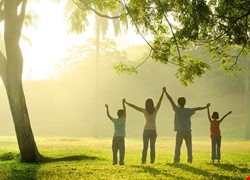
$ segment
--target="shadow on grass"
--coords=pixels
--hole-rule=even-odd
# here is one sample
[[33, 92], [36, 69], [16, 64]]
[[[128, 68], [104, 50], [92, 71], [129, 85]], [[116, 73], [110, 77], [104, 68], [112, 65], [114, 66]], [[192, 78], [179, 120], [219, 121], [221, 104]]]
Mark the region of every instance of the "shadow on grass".
[[[6, 170], [6, 175], [7, 179], [14, 180], [34, 180], [38, 179], [37, 174], [38, 171], [44, 164], [49, 163], [65, 161], [80, 161], [84, 160], [88, 161], [93, 160], [93, 161], [97, 160], [101, 160], [100, 158], [92, 156], [80, 155], [69, 156], [58, 158], [56, 158], [44, 157], [41, 163], [21, 163], [21, 161], [20, 154], [10, 153], [6, 153], [0, 156], [0, 161], [10, 161], [15, 160], [14, 165], [9, 166]], [[1, 176], [0, 178], [1, 180]]]
[[167, 173], [167, 171], [162, 169], [161, 170], [153, 167], [152, 166], [142, 165], [131, 165], [131, 167], [139, 169], [141, 169], [145, 172], [143, 173], [149, 173], [154, 176], [156, 177], [158, 175], [162, 175], [169, 178], [175, 178], [177, 177], [171, 174]]
[[196, 175], [201, 176], [205, 179], [229, 179], [232, 177], [228, 176], [227, 176], [219, 174], [212, 172], [214, 173], [211, 173], [208, 171], [203, 170], [192, 166], [193, 165], [185, 164], [181, 164], [177, 163], [179, 164], [166, 164], [172, 167], [181, 169], [182, 171], [186, 171], [192, 173]]
[[100, 158], [93, 156], [79, 155], [75, 155], [73, 156], [69, 156], [58, 158], [54, 158], [46, 157], [44, 158], [43, 163], [55, 162], [66, 161], [74, 161], [89, 160], [100, 160]]
[[225, 163], [221, 164], [219, 163], [216, 163], [212, 164], [212, 165], [218, 168], [223, 169], [223, 170], [232, 172], [233, 170], [233, 172], [248, 173], [250, 174], [250, 168], [239, 167], [234, 165], [234, 164], [227, 163], [223, 164]]

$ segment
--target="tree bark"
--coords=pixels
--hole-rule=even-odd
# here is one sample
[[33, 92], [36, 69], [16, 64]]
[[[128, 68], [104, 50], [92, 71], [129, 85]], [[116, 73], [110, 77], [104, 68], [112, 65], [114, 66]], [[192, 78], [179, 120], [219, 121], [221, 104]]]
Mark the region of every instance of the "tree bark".
[[249, 60], [250, 56], [249, 54], [248, 57], [246, 59], [246, 69], [247, 67], [246, 73], [245, 86], [246, 102], [246, 129], [245, 136], [246, 140], [250, 140], [250, 64]]
[[[6, 69], [2, 71], [1, 77], [2, 77], [6, 90], [13, 119], [19, 148], [21, 154], [21, 158], [22, 162], [39, 162], [44, 158], [39, 152], [36, 145], [31, 127], [30, 122], [29, 116], [24, 94], [22, 82], [23, 57], [19, 43], [23, 22], [27, 0], [19, 1], [21, 0], [5, 0], [4, 3], [5, 16], [4, 31], [4, 36], [6, 52]], [[18, 12], [18, 6], [22, 6], [19, 15]], [[4, 65], [3, 57], [1, 55], [1, 61]]]

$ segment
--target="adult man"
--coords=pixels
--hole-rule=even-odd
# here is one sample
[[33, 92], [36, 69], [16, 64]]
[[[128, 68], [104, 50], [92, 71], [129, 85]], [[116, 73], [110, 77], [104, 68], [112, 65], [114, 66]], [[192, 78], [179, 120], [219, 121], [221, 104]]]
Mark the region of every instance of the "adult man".
[[174, 131], [176, 131], [176, 141], [175, 150], [174, 163], [179, 163], [180, 161], [180, 151], [183, 140], [184, 139], [186, 144], [188, 156], [188, 163], [192, 163], [192, 158], [193, 160], [192, 153], [192, 143], [191, 124], [191, 116], [195, 114], [195, 111], [199, 110], [203, 110], [210, 106], [209, 102], [206, 106], [202, 107], [190, 108], [185, 108], [186, 100], [184, 97], [179, 97], [177, 101], [178, 103], [178, 107], [175, 103], [172, 98], [167, 92], [165, 89], [165, 93], [172, 106], [175, 113], [174, 122]]

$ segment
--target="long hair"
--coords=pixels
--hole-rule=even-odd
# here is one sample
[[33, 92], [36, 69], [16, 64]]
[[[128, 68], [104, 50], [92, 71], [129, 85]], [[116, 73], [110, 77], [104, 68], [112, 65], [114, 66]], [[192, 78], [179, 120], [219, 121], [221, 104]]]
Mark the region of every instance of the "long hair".
[[149, 114], [153, 114], [155, 110], [154, 104], [153, 100], [149, 98], [149, 99], [146, 100], [145, 105], [146, 110], [148, 113]]

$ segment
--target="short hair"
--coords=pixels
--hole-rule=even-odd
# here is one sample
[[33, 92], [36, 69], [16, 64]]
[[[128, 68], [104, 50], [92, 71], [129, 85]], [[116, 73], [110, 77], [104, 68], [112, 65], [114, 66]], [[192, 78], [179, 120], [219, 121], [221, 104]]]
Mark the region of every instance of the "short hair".
[[118, 117], [120, 118], [124, 116], [124, 110], [123, 109], [119, 109], [117, 112]]
[[212, 116], [210, 116], [214, 119], [219, 119], [219, 113], [217, 112], [213, 112]]
[[153, 114], [155, 110], [154, 104], [153, 100], [149, 98], [149, 99], [146, 100], [145, 105], [146, 110], [149, 114]]
[[186, 99], [183, 97], [179, 97], [177, 101], [179, 106], [184, 107], [186, 103]]

